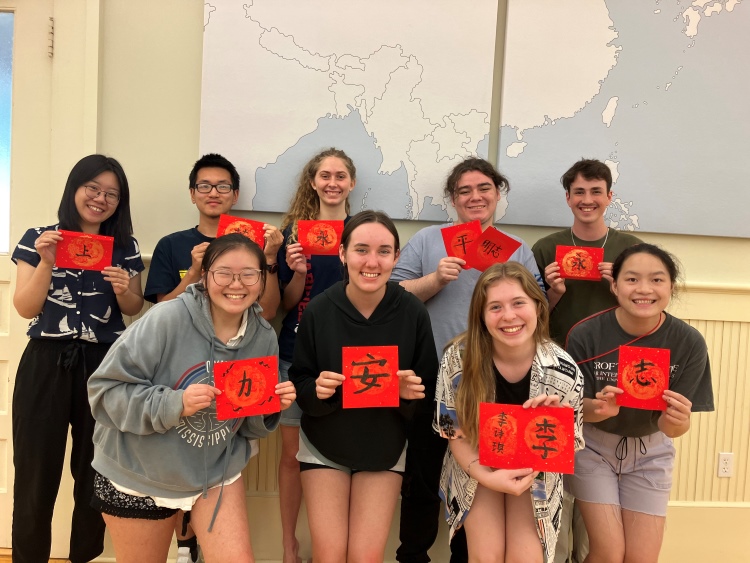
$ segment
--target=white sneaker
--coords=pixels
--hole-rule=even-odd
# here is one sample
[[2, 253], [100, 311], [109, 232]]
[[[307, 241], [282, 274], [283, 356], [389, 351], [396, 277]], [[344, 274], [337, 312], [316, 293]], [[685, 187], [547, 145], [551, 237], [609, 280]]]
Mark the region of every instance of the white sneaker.
[[191, 557], [190, 548], [188, 547], [179, 547], [177, 556], [176, 563], [195, 563]]

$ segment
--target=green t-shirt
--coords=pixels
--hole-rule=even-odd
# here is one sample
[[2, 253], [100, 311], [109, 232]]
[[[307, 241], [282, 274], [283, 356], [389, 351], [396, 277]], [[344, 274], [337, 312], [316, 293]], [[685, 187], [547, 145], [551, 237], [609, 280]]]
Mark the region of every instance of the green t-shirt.
[[[593, 314], [614, 306], [618, 303], [610, 289], [610, 284], [607, 280], [595, 281], [565, 279], [566, 291], [550, 313], [550, 335], [555, 342], [564, 347], [566, 338], [570, 330], [576, 323]], [[571, 229], [569, 228], [544, 237], [535, 243], [532, 249], [536, 262], [543, 278], [545, 268], [554, 261], [557, 245], [572, 246]], [[604, 244], [604, 262], [612, 262], [625, 248], [643, 242], [632, 234], [610, 229], [605, 243], [605, 237], [595, 241], [583, 241], [576, 239], [577, 245], [600, 247]], [[545, 288], [549, 288], [545, 281]]]

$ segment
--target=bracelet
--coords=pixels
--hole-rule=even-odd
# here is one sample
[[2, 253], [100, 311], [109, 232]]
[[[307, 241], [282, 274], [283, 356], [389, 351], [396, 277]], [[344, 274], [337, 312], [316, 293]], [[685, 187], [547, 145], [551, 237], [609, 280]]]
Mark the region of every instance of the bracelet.
[[475, 463], [479, 461], [479, 458], [477, 458], [469, 463], [466, 470], [467, 475], [471, 478], [470, 472], [471, 466]]

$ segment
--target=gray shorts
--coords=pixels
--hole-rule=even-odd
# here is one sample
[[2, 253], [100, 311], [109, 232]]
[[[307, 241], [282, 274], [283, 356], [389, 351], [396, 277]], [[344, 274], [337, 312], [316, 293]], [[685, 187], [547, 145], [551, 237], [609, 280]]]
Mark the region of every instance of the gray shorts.
[[[350, 475], [361, 471], [359, 470], [350, 468], [336, 463], [323, 456], [308, 440], [303, 431], [300, 434], [299, 449], [296, 457], [305, 470], [310, 469], [316, 466], [340, 470]], [[405, 470], [406, 458], [406, 444], [398, 460], [395, 465], [387, 470], [402, 475]]]
[[627, 438], [599, 430], [589, 423], [583, 423], [583, 434], [586, 446], [575, 455], [575, 475], [565, 475], [567, 486], [576, 499], [586, 502], [617, 505], [623, 509], [662, 517], [666, 515], [671, 486], [675, 452], [672, 440], [661, 432], [638, 438]]
[[[286, 426], [299, 427], [302, 411], [295, 400], [286, 410], [281, 411], [280, 424]], [[291, 363], [279, 358], [279, 383], [289, 381], [289, 375], [288, 373]]]

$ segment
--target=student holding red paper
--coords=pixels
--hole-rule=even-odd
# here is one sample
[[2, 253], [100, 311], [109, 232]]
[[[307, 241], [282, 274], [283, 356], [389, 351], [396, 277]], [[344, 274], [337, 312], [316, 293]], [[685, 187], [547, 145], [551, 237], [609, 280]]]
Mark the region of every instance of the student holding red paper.
[[[93, 505], [103, 513], [119, 562], [165, 562], [180, 509], [189, 513], [206, 561], [250, 563], [254, 560], [249, 536], [244, 487], [240, 474], [252, 454], [254, 440], [266, 435], [278, 425], [280, 413], [218, 420], [214, 399], [220, 391], [214, 385], [214, 362], [272, 356], [278, 352], [275, 331], [261, 316], [258, 301], [264, 289], [266, 277], [264, 253], [256, 243], [237, 233], [215, 239], [206, 249], [201, 266], [201, 282], [189, 286], [178, 298], [159, 305], [125, 331], [88, 382], [88, 396], [97, 425], [94, 433], [95, 453], [92, 465], [96, 471]], [[296, 398], [292, 383], [279, 383], [274, 390], [283, 410]]]
[[[155, 248], [145, 289], [145, 298], [153, 303], [174, 299], [189, 285], [198, 282], [201, 277], [201, 263], [207, 246], [217, 235], [221, 214], [227, 214], [239, 199], [240, 177], [234, 165], [222, 155], [210, 153], [203, 156], [195, 162], [189, 176], [189, 189], [191, 200], [199, 212], [199, 224], [190, 229], [172, 233], [160, 239]], [[264, 224], [265, 254], [268, 266], [268, 273], [273, 279], [277, 272], [276, 254], [282, 242], [281, 232], [274, 225]], [[280, 299], [276, 283], [270, 283], [260, 303], [263, 317], [270, 321], [275, 317]]]
[[[115, 159], [101, 155], [89, 155], [80, 160], [70, 172], [58, 211], [59, 224], [29, 229], [13, 252], [12, 259], [18, 266], [14, 305], [21, 317], [32, 319], [28, 329], [29, 342], [19, 364], [13, 397], [13, 439], [15, 472], [12, 540], [13, 560], [21, 562], [48, 561], [51, 547], [51, 521], [62, 473], [69, 426], [73, 442], [71, 468], [75, 483], [69, 559], [76, 562], [91, 561], [103, 551], [104, 523], [100, 514], [89, 506], [94, 486], [92, 435], [95, 425], [86, 398], [86, 382], [114, 342], [125, 329], [123, 314], [136, 315], [143, 305], [139, 273], [144, 269], [136, 240], [132, 236], [128, 182], [122, 167]], [[55, 267], [57, 246], [62, 239], [60, 229], [114, 237], [112, 265], [100, 271], [66, 269]]]
[[[593, 314], [616, 305], [616, 300], [610, 290], [612, 263], [622, 250], [642, 241], [631, 233], [622, 232], [607, 226], [605, 215], [612, 200], [612, 174], [610, 168], [603, 162], [593, 159], [582, 159], [572, 165], [561, 177], [567, 204], [573, 215], [572, 226], [539, 239], [532, 248], [539, 269], [543, 274], [551, 309], [550, 314], [550, 335], [562, 347], [569, 331], [576, 323]], [[565, 509], [555, 563], [565, 563], [571, 561], [582, 563], [588, 550], [588, 544], [582, 519], [578, 510], [574, 510], [572, 497], [566, 492]], [[564, 278], [560, 276], [560, 264], [557, 258], [557, 249], [562, 246], [587, 247], [598, 247], [604, 254], [597, 268], [602, 278], [597, 281]]]
[[[298, 455], [313, 544], [313, 560], [318, 561], [385, 561], [384, 551], [404, 472], [407, 421], [425, 394], [425, 388], [434, 388], [437, 363], [429, 317], [426, 310], [417, 298], [389, 279], [399, 254], [398, 231], [388, 216], [380, 212], [364, 211], [351, 218], [343, 232], [339, 257], [345, 268], [345, 280], [332, 286], [310, 302], [300, 322], [290, 375], [298, 391], [298, 402], [303, 412]], [[398, 346], [399, 407], [343, 408], [343, 349], [347, 347], [369, 348], [372, 353], [378, 346]]]
[[465, 529], [470, 560], [487, 560], [537, 562], [549, 561], [554, 554], [563, 502], [562, 474], [549, 472], [539, 473], [528, 468], [498, 470], [480, 465], [478, 449], [479, 434], [479, 403], [486, 402], [521, 405], [525, 408], [544, 406], [573, 408], [575, 413], [574, 438], [576, 451], [584, 447], [581, 434], [583, 377], [571, 357], [548, 338], [548, 303], [531, 272], [516, 262], [493, 265], [480, 276], [472, 296], [468, 317], [468, 329], [449, 344], [443, 357], [438, 378], [433, 426], [448, 442], [449, 447], [444, 459], [440, 491], [446, 505], [451, 538], [459, 527]]
[[[590, 560], [625, 561], [656, 562], [661, 548], [675, 453], [671, 440], [689, 431], [691, 412], [714, 411], [710, 366], [705, 341], [698, 331], [665, 311], [675, 290], [679, 272], [675, 259], [661, 248], [648, 244], [638, 244], [623, 251], [612, 264], [612, 289], [620, 306], [587, 318], [570, 331], [567, 349], [583, 371], [585, 382], [583, 406], [586, 448], [576, 455], [576, 473], [567, 481], [583, 516], [590, 542]], [[623, 391], [616, 387], [620, 346], [665, 349], [670, 350], [669, 385], [662, 395], [667, 404], [667, 410], [646, 410], [618, 406], [616, 396]]]
[[[285, 312], [279, 337], [279, 375], [281, 382], [289, 379], [288, 371], [292, 361], [298, 326], [303, 313], [311, 299], [342, 280], [342, 266], [337, 254], [333, 256], [320, 255], [306, 256], [298, 242], [298, 221], [303, 220], [327, 220], [348, 221], [350, 211], [348, 197], [356, 185], [356, 167], [343, 150], [329, 148], [314, 156], [304, 167], [300, 175], [298, 186], [287, 213], [282, 220], [283, 243], [278, 253], [279, 278], [282, 294], [282, 306]], [[298, 544], [295, 534], [302, 496], [299, 463], [296, 457], [299, 446], [299, 431], [301, 411], [295, 403], [282, 414], [281, 427], [282, 447], [279, 465], [279, 496], [284, 555], [283, 563], [299, 563]]]
[[[440, 230], [448, 225], [426, 227], [415, 234], [404, 248], [393, 274], [393, 279], [419, 298], [427, 307], [432, 324], [438, 357], [442, 356], [446, 343], [467, 329], [467, 314], [472, 293], [481, 273], [475, 269], [468, 269], [465, 260], [447, 254]], [[437, 537], [441, 506], [438, 490], [440, 471], [446, 443], [433, 433], [431, 426], [433, 405], [423, 402], [410, 427], [408, 462], [402, 495], [400, 529], [401, 544], [397, 552], [397, 560], [402, 563], [424, 563], [430, 560], [427, 553]], [[487, 161], [479, 158], [468, 158], [456, 165], [447, 178], [444, 193], [455, 209], [457, 216], [456, 225], [479, 221], [483, 232], [494, 223], [497, 205], [510, 189], [508, 180]], [[502, 232], [522, 244], [508, 259], [522, 264], [533, 273], [543, 290], [543, 282], [530, 248], [518, 238]], [[466, 562], [464, 534], [460, 533], [451, 546], [453, 563]]]
[[[573, 223], [571, 227], [551, 234], [537, 241], [532, 248], [539, 270], [543, 272], [545, 285], [550, 304], [550, 334], [559, 345], [563, 346], [568, 332], [574, 324], [590, 315], [615, 305], [616, 301], [610, 290], [612, 263], [622, 250], [642, 241], [630, 233], [621, 232], [606, 225], [605, 214], [612, 200], [612, 174], [608, 166], [599, 160], [584, 159], [577, 162], [562, 175], [561, 182], [565, 191], [566, 202], [573, 215]], [[560, 265], [556, 260], [557, 246], [594, 247], [603, 249], [603, 260], [597, 267], [603, 278], [599, 281], [568, 279], [560, 277]]]

